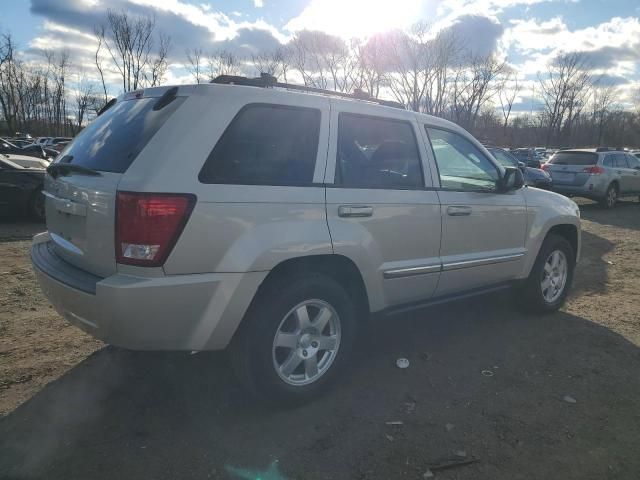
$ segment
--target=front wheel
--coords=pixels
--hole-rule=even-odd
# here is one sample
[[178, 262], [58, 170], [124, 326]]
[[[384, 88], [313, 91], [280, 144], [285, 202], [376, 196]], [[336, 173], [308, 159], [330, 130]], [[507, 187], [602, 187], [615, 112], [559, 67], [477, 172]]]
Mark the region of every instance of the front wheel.
[[316, 398], [346, 368], [355, 333], [356, 322], [355, 305], [346, 290], [332, 278], [321, 274], [296, 274], [289, 278], [272, 281], [258, 294], [231, 345], [231, 357], [235, 372], [244, 386], [260, 397], [277, 404], [300, 404]]
[[540, 313], [550, 313], [559, 309], [565, 300], [572, 282], [575, 265], [575, 255], [569, 242], [562, 236], [550, 234], [544, 241], [530, 274], [524, 285], [524, 294], [530, 309]]

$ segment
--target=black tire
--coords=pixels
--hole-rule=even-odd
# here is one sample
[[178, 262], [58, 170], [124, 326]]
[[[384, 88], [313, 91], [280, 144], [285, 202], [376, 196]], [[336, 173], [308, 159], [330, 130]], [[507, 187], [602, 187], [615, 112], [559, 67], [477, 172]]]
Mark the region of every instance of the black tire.
[[43, 194], [42, 189], [38, 189], [33, 193], [29, 203], [29, 213], [32, 218], [38, 221], [45, 221], [45, 198]]
[[616, 184], [612, 183], [608, 187], [606, 192], [604, 198], [599, 200], [601, 207], [608, 209], [614, 208], [617, 202], [618, 198], [618, 188]]
[[[557, 311], [565, 301], [572, 283], [575, 266], [575, 254], [571, 245], [564, 237], [554, 234], [549, 234], [545, 239], [539, 252], [530, 274], [523, 287], [523, 293], [526, 301], [525, 304], [526, 308], [537, 313], [551, 313]], [[555, 250], [559, 250], [564, 254], [567, 264], [567, 275], [563, 290], [556, 300], [548, 302], [543, 295], [542, 284], [545, 273], [544, 269], [547, 260]]]
[[[230, 346], [231, 361], [235, 373], [242, 385], [259, 398], [278, 406], [288, 406], [306, 403], [318, 397], [346, 369], [351, 352], [356, 328], [356, 307], [346, 290], [337, 282], [330, 277], [319, 273], [298, 273], [272, 280], [258, 292]], [[306, 385], [291, 385], [282, 379], [275, 368], [273, 347], [275, 336], [288, 312], [297, 305], [311, 299], [318, 299], [330, 305], [338, 315], [340, 327], [340, 341], [332, 362], [318, 379]]]

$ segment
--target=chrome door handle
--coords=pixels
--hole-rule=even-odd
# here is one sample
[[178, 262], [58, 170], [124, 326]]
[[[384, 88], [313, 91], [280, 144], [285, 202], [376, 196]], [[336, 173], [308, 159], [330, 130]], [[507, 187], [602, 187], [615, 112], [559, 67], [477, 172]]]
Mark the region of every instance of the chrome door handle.
[[338, 213], [339, 217], [371, 217], [373, 213], [373, 207], [369, 206], [361, 205], [343, 205], [338, 207]]
[[447, 214], [450, 216], [467, 216], [471, 215], [473, 209], [469, 206], [449, 206], [447, 209]]

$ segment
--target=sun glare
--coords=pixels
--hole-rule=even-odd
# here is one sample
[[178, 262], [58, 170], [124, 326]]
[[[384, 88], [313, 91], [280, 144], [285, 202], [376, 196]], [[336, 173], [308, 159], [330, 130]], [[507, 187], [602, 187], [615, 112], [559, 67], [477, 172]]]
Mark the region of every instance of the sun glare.
[[409, 26], [417, 20], [420, 16], [422, 0], [312, 0], [311, 4], [304, 10], [300, 16], [288, 23], [287, 28], [292, 31], [303, 29], [321, 30], [344, 38], [361, 37], [367, 37], [375, 33]]

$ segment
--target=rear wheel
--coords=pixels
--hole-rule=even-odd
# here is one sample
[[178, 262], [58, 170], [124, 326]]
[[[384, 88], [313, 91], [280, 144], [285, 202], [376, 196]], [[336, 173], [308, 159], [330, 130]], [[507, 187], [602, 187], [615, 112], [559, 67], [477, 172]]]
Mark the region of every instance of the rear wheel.
[[231, 346], [231, 357], [235, 372], [244, 386], [260, 397], [277, 404], [298, 404], [313, 400], [346, 368], [355, 332], [356, 322], [355, 305], [344, 288], [330, 277], [319, 274], [297, 274], [287, 278], [274, 281], [267, 286], [252, 305]]
[[564, 302], [573, 279], [573, 274], [575, 266], [575, 256], [572, 247], [564, 237], [550, 233], [545, 239], [528, 278], [524, 286], [524, 293], [527, 301], [527, 305], [531, 310], [541, 313], [550, 313], [559, 309]]
[[38, 189], [33, 195], [30, 202], [29, 208], [29, 212], [31, 216], [35, 219], [39, 221], [45, 221], [45, 198], [43, 193], [41, 189]]
[[607, 190], [604, 198], [599, 201], [602, 207], [609, 209], [613, 208], [616, 204], [618, 199], [618, 190], [616, 184], [610, 184]]

